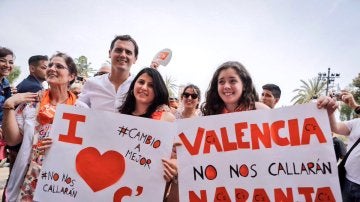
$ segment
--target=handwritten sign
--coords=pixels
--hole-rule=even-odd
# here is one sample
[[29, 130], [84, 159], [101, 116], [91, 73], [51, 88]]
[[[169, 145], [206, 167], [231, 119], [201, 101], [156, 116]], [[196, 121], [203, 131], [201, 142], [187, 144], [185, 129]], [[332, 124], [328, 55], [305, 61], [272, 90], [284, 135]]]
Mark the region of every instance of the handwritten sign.
[[243, 112], [190, 119], [185, 119], [177, 121], [179, 141], [184, 145], [178, 148], [179, 183], [180, 200], [201, 202], [210, 201], [342, 201], [337, 174], [337, 167], [327, 113], [324, 109], [319, 111], [314, 103], [272, 110], [259, 110], [248, 112]]
[[37, 184], [34, 200], [42, 201], [162, 201], [166, 182], [163, 178], [163, 166], [160, 158], [170, 158], [175, 131], [174, 127], [171, 123], [108, 112], [98, 111], [73, 107], [64, 105], [59, 105], [57, 110], [50, 135], [53, 139], [53, 144], [48, 153], [43, 165]]

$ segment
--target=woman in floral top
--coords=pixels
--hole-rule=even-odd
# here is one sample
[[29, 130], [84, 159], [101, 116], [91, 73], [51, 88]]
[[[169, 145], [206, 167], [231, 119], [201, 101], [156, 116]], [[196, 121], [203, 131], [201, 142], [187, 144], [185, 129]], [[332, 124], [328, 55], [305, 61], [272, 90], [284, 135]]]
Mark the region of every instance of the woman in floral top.
[[[38, 176], [40, 171], [46, 150], [51, 146], [52, 140], [48, 136], [53, 120], [57, 104], [75, 105], [76, 100], [76, 96], [68, 90], [70, 85], [73, 82], [77, 75], [76, 65], [71, 57], [63, 53], [59, 52], [51, 57], [49, 65], [46, 71], [46, 80], [50, 87], [48, 90], [41, 91], [37, 93], [20, 93], [13, 96], [6, 100], [3, 107], [4, 111], [3, 123], [2, 128], [7, 142], [10, 146], [22, 143], [20, 150], [11, 173], [7, 187], [5, 191], [6, 201], [32, 201]], [[85, 107], [85, 104], [79, 104]]]

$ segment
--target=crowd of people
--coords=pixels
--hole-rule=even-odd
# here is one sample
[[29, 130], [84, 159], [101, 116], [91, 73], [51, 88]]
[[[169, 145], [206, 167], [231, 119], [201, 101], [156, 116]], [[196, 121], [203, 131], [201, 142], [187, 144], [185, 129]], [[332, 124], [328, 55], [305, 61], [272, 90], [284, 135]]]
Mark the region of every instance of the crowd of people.
[[[94, 76], [85, 80], [78, 77], [76, 66], [73, 59], [65, 53], [58, 52], [49, 58], [40, 54], [29, 58], [29, 69], [30, 75], [16, 87], [17, 92], [12, 89], [6, 78], [13, 69], [15, 55], [10, 49], [0, 46], [0, 75], [1, 79], [0, 112], [0, 145], [6, 146], [8, 152], [6, 156], [10, 163], [10, 174], [3, 197], [3, 201], [31, 201], [36, 187], [34, 185], [39, 175], [43, 159], [46, 157], [46, 151], [51, 147], [52, 141], [48, 136], [53, 120], [57, 104], [64, 104], [106, 111], [171, 122], [180, 119], [262, 109], [273, 109], [280, 99], [281, 93], [280, 87], [272, 83], [262, 86], [263, 90], [259, 97], [249, 72], [242, 64], [236, 61], [229, 61], [222, 64], [215, 71], [205, 95], [202, 105], [200, 88], [194, 84], [185, 85], [179, 97], [170, 97], [164, 81], [156, 66], [143, 68], [137, 75], [130, 74], [131, 66], [137, 62], [139, 47], [135, 40], [129, 35], [115, 36], [110, 45], [109, 50], [110, 63], [104, 63]], [[319, 108], [327, 108], [332, 132], [349, 137], [349, 149], [360, 137], [360, 119], [337, 123], [334, 112], [339, 106], [337, 99], [322, 95], [317, 102]], [[345, 166], [347, 172], [346, 177], [346, 185], [342, 190], [344, 201], [360, 201], [360, 146], [357, 146], [347, 159]], [[180, 143], [174, 143], [170, 159], [163, 158], [164, 178], [167, 183], [165, 188], [164, 201], [178, 201], [179, 197], [177, 181], [177, 163], [176, 148]], [[353, 108], [356, 113], [360, 114], [360, 107], [355, 101], [351, 93], [344, 91], [340, 94], [341, 101]], [[0, 157], [5, 159], [5, 150], [0, 150]], [[42, 84], [45, 80], [49, 87], [45, 89]]]

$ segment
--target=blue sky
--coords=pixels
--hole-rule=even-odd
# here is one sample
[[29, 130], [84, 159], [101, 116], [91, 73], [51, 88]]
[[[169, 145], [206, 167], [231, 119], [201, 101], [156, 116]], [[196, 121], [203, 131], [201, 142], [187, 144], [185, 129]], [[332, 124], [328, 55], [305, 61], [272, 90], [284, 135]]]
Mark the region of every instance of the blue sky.
[[290, 105], [290, 101], [295, 95], [292, 91], [301, 85], [300, 79], [307, 80], [317, 76], [318, 72], [326, 72], [329, 66], [333, 72], [342, 74], [336, 81], [344, 89], [360, 72], [360, 19], [360, 1], [352, 0], [316, 0], [296, 1], [278, 0], [274, 1], [256, 0], [238, 0], [230, 1], [203, 0], [195, 1], [189, 0], [131, 1], [109, 0], [105, 1], [85, 0], [66, 0], [62, 1], [46, 0], [0, 0], [0, 46], [10, 47], [16, 54], [16, 64], [22, 67], [22, 74], [18, 82], [28, 74], [27, 59], [33, 54], [46, 54], [50, 56], [57, 51], [63, 51], [74, 57], [86, 55], [96, 70], [108, 57], [108, 50], [114, 35], [129, 34], [138, 42], [140, 49], [138, 60], [131, 72], [135, 74], [143, 67], [149, 65], [155, 53], [164, 48], [170, 48], [173, 52], [173, 57], [168, 66], [160, 69], [164, 76], [170, 76], [175, 79], [177, 84], [193, 83], [199, 86], [204, 93], [216, 68], [222, 63], [229, 60], [235, 60], [244, 64], [252, 76], [260, 94], [263, 83], [277, 83], [283, 91], [279, 106]]

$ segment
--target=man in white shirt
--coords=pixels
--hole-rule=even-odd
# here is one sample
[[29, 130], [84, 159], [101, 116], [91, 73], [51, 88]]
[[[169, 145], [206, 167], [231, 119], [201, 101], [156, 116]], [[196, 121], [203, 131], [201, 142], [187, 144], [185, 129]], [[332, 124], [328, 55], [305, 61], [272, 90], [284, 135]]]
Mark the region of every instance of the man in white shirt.
[[[349, 140], [347, 148], [349, 150], [356, 142], [360, 137], [360, 118], [355, 118], [351, 120], [338, 122], [336, 119], [334, 113], [339, 106], [339, 105], [335, 97], [333, 98], [323, 96], [319, 98], [317, 103], [319, 108], [323, 108], [327, 109], [328, 114], [331, 128], [332, 132], [342, 135], [347, 136]], [[347, 159], [345, 165], [346, 175], [342, 189], [343, 202], [351, 202], [360, 201], [360, 163], [359, 159], [360, 153], [360, 143], [352, 150]], [[360, 115], [360, 105], [356, 103], [355, 99], [351, 93], [346, 91], [342, 91], [337, 98], [353, 109], [356, 114]]]
[[130, 69], [132, 65], [136, 62], [138, 54], [138, 46], [135, 40], [131, 36], [127, 35], [121, 35], [115, 37], [111, 43], [109, 53], [109, 57], [111, 60], [111, 71], [109, 74], [105, 74], [91, 78], [86, 82], [79, 97], [79, 100], [87, 104], [91, 108], [93, 109], [117, 112], [119, 107], [121, 106], [125, 98], [125, 96], [133, 79], [130, 75]]

